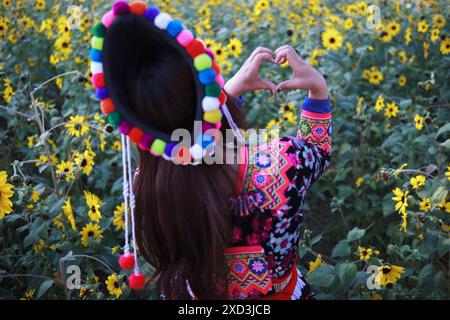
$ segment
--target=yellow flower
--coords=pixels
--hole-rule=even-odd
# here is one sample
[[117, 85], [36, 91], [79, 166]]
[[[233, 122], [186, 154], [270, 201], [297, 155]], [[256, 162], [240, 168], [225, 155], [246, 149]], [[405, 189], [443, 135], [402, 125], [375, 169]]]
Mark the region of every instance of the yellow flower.
[[32, 192], [31, 198], [34, 203], [35, 203], [39, 200], [40, 196], [40, 194], [37, 190], [33, 189]]
[[45, 1], [43, 0], [36, 0], [35, 5], [35, 6], [37, 10], [41, 10], [45, 9], [46, 5]]
[[66, 161], [62, 160], [56, 167], [57, 167], [57, 171], [56, 172], [61, 178], [62, 180], [65, 176], [65, 180], [68, 182], [74, 179], [75, 177], [74, 171], [72, 170], [74, 166], [74, 163], [70, 161]]
[[450, 37], [445, 37], [445, 39], [441, 41], [440, 48], [440, 52], [445, 55], [449, 54], [450, 52]]
[[107, 284], [107, 289], [110, 295], [112, 295], [118, 298], [122, 295], [122, 290], [119, 284], [117, 276], [114, 274], [113, 274], [109, 276], [105, 282], [106, 286]]
[[392, 36], [396, 36], [399, 32], [400, 33], [401, 28], [399, 23], [395, 22], [396, 21], [391, 21], [388, 25], [387, 27], [389, 31], [392, 35]]
[[389, 284], [396, 284], [396, 283], [401, 276], [405, 268], [393, 265], [385, 265], [383, 266], [378, 267], [378, 271], [379, 271], [375, 279], [375, 282], [383, 286], [384, 287]]
[[450, 202], [447, 202], [445, 198], [444, 198], [437, 207], [442, 210], [448, 213], [450, 213]]
[[292, 111], [288, 111], [283, 114], [282, 117], [283, 120], [288, 122], [292, 124], [296, 124], [297, 122], [297, 118], [293, 112]]
[[431, 31], [430, 40], [433, 42], [437, 42], [435, 41], [439, 40], [440, 33], [439, 29], [434, 29]]
[[440, 14], [437, 14], [433, 16], [433, 23], [434, 27], [439, 29], [443, 28], [446, 24], [446, 21], [444, 16]]
[[320, 253], [316, 258], [316, 260], [314, 261], [310, 261], [309, 264], [309, 269], [308, 274], [309, 274], [319, 267], [322, 266], [324, 266], [326, 263], [322, 261]]
[[361, 261], [362, 260], [367, 260], [372, 256], [373, 252], [374, 251], [370, 248], [366, 248], [368, 249], [359, 246], [358, 248]]
[[425, 20], [421, 20], [418, 25], [417, 29], [419, 33], [426, 33], [428, 29], [428, 24]]
[[354, 27], [354, 24], [352, 19], [351, 18], [347, 18], [344, 22], [344, 29], [348, 30]]
[[85, 248], [89, 246], [89, 240], [92, 239], [99, 239], [99, 240], [103, 239], [103, 232], [98, 224], [88, 223], [82, 230], [80, 233], [82, 237], [81, 240], [82, 244]]
[[3, 99], [8, 103], [9, 103], [15, 94], [15, 92], [12, 86], [11, 87], [11, 82], [9, 78], [7, 78], [5, 79], [4, 80]]
[[73, 230], [76, 230], [75, 216], [73, 210], [70, 199], [69, 197], [68, 199], [64, 201], [64, 205], [62, 208], [64, 214], [71, 226]]
[[421, 130], [423, 129], [425, 121], [424, 122], [424, 117], [420, 116], [421, 115], [416, 114], [414, 118], [415, 125], [416, 129], [420, 131]]
[[[23, 297], [20, 298], [20, 300], [33, 300], [34, 295], [35, 293], [35, 289], [30, 289], [32, 290], [29, 290], [25, 293]], [[10, 0], [4, 0], [3, 3], [4, 3]]]
[[125, 226], [124, 213], [125, 209], [124, 208], [124, 203], [122, 202], [121, 204], [116, 206], [116, 208], [114, 212], [113, 224], [115, 225], [117, 230], [123, 230]]
[[445, 176], [447, 176], [449, 181], [450, 181], [450, 164], [448, 164], [447, 167], [447, 169], [445, 173]]
[[93, 156], [89, 150], [86, 150], [82, 153], [77, 153], [77, 154], [75, 158], [75, 162], [80, 169], [82, 170], [85, 175], [89, 176], [93, 168], [94, 162]]
[[379, 112], [384, 109], [385, 105], [384, 103], [384, 99], [382, 95], [380, 95], [376, 101], [375, 106], [376, 113], [377, 112]]
[[394, 103], [396, 102], [392, 102], [388, 104], [385, 110], [385, 115], [387, 118], [396, 117], [399, 111], [399, 107]]
[[95, 222], [99, 222], [102, 216], [100, 210], [100, 208], [103, 204], [100, 198], [94, 194], [89, 192], [90, 191], [84, 191], [84, 192], [86, 203], [90, 210], [89, 210], [88, 214], [91, 220]]
[[407, 80], [405, 76], [400, 76], [398, 80], [399, 85], [402, 87], [404, 87], [406, 84]]
[[383, 300], [382, 296], [381, 295], [377, 293], [373, 293], [369, 298], [369, 300]]
[[232, 55], [236, 58], [238, 58], [242, 53], [243, 44], [242, 43], [239, 39], [235, 38], [231, 38], [227, 47]]
[[431, 208], [431, 199], [429, 198], [425, 198], [427, 199], [423, 199], [419, 204], [420, 208], [423, 212], [428, 212]]
[[329, 28], [322, 33], [322, 43], [325, 48], [329, 50], [337, 50], [342, 47], [343, 43], [343, 38], [341, 33], [337, 30], [333, 28]]
[[370, 71], [369, 79], [369, 83], [376, 85], [378, 85], [383, 81], [384, 77], [383, 73], [378, 69], [376, 67], [372, 67]]
[[213, 52], [218, 63], [220, 63], [228, 59], [229, 56], [228, 47], [224, 47], [222, 44], [218, 43], [217, 43], [209, 49]]
[[401, 214], [406, 214], [406, 209], [408, 205], [407, 201], [407, 197], [409, 193], [410, 192], [406, 190], [404, 193], [400, 188], [397, 187], [397, 188], [393, 190], [394, 195], [396, 195], [391, 199], [397, 202], [395, 206], [395, 210], [399, 212]]
[[78, 137], [83, 135], [87, 133], [89, 130], [89, 126], [84, 116], [77, 115], [75, 116], [71, 116], [69, 121], [65, 126], [68, 130], [69, 135]]
[[4, 218], [5, 216], [6, 215], [11, 213], [12, 211], [12, 201], [9, 199], [13, 196], [14, 192], [13, 190], [12, 190], [14, 186], [8, 183], [7, 182], [7, 175], [6, 171], [1, 171], [0, 174], [0, 220]]
[[410, 179], [410, 183], [412, 187], [414, 190], [418, 190], [421, 187], [425, 186], [426, 182], [426, 180], [425, 176], [421, 175], [418, 175]]
[[356, 180], [355, 184], [358, 188], [359, 187], [364, 183], [364, 178], [360, 177]]

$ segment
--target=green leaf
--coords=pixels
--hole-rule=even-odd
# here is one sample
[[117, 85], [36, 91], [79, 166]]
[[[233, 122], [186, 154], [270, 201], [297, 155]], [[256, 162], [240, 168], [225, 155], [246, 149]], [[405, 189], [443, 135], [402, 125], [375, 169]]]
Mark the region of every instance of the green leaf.
[[34, 243], [36, 243], [44, 236], [48, 229], [48, 222], [38, 218], [31, 224], [29, 234], [25, 237], [24, 242], [24, 246], [26, 247]]
[[439, 205], [442, 201], [442, 200], [446, 198], [448, 191], [445, 187], [441, 186], [439, 186], [434, 192], [431, 198], [431, 202], [436, 205]]
[[37, 298], [39, 298], [45, 294], [48, 290], [54, 283], [54, 280], [50, 279], [49, 279], [47, 280], [46, 280], [41, 284], [37, 294]]
[[[438, 141], [444, 141], [446, 135], [447, 137], [450, 132], [450, 123], [446, 123], [445, 125], [440, 128], [436, 134], [435, 139]], [[444, 136], [444, 138], [440, 137], [443, 136]]]
[[347, 237], [347, 241], [349, 242], [354, 241], [360, 238], [365, 235], [365, 230], [357, 227], [355, 227], [350, 231], [348, 232]]
[[335, 277], [334, 273], [334, 269], [333, 267], [329, 265], [324, 265], [326, 266], [321, 266], [312, 272], [307, 276], [307, 280], [309, 284], [321, 287], [330, 287], [334, 281]]
[[351, 263], [343, 263], [337, 266], [337, 270], [342, 287], [343, 290], [345, 291], [349, 290], [355, 279], [357, 272], [357, 267], [355, 264]]
[[334, 248], [331, 255], [333, 257], [341, 257], [348, 256], [351, 252], [350, 246], [346, 240], [341, 240]]

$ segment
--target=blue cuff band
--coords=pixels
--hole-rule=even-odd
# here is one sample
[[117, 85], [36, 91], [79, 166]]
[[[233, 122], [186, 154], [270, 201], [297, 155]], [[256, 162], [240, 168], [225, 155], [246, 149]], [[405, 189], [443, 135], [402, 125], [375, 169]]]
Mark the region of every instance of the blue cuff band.
[[331, 108], [330, 99], [312, 99], [306, 96], [303, 103], [302, 108], [304, 110], [311, 112], [319, 113], [324, 114], [331, 112]]

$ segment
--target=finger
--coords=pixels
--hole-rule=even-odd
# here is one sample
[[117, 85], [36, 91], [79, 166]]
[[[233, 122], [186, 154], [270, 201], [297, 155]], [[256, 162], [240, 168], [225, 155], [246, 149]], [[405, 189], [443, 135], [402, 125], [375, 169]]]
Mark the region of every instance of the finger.
[[279, 83], [277, 87], [276, 88], [277, 92], [284, 91], [284, 90], [301, 89], [305, 89], [304, 86], [305, 88], [303, 81], [300, 80], [296, 78], [295, 78]]
[[275, 63], [280, 64], [282, 60], [283, 61], [289, 60], [288, 54], [289, 56], [289, 50], [287, 49], [282, 50], [278, 51], [276, 55], [275, 56]]
[[282, 46], [276, 49], [274, 53], [276, 55], [279, 53], [277, 52], [288, 50], [295, 50], [289, 45], [286, 45]]
[[249, 58], [249, 61], [252, 61], [255, 57], [257, 55], [263, 53], [267, 53], [273, 56], [273, 52], [269, 49], [264, 47], [257, 47], [252, 53]]
[[277, 86], [273, 83], [269, 81], [261, 80], [260, 81], [258, 84], [259, 89], [270, 90], [274, 95], [276, 92], [276, 90]]
[[274, 59], [271, 53], [265, 53], [260, 53], [256, 55], [250, 64], [249, 68], [251, 72], [259, 72], [259, 70], [263, 62], [267, 62], [274, 63]]

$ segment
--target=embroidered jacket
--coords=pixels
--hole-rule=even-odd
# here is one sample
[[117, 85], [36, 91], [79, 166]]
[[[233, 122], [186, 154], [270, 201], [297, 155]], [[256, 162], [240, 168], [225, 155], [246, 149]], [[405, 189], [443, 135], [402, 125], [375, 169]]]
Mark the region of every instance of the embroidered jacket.
[[240, 195], [234, 200], [233, 229], [233, 246], [225, 254], [228, 267], [228, 286], [230, 299], [262, 298], [291, 299], [308, 299], [312, 295], [303, 277], [296, 268], [300, 230], [303, 214], [300, 210], [309, 189], [329, 165], [331, 154], [331, 120], [330, 101], [305, 98], [302, 108], [301, 117], [296, 137], [286, 136], [263, 145], [243, 148], [244, 155], [247, 161], [241, 167]]

